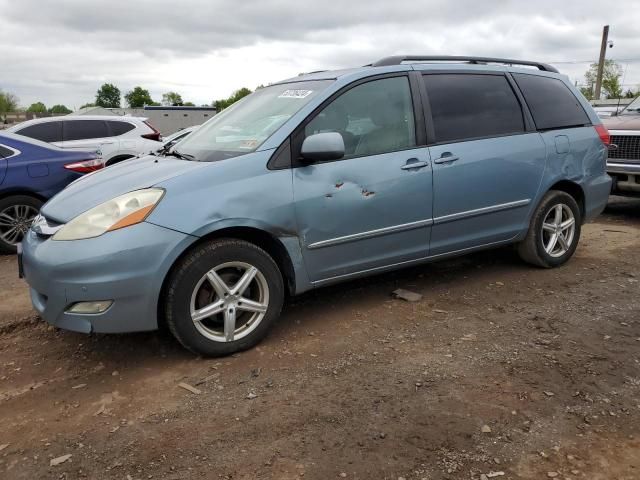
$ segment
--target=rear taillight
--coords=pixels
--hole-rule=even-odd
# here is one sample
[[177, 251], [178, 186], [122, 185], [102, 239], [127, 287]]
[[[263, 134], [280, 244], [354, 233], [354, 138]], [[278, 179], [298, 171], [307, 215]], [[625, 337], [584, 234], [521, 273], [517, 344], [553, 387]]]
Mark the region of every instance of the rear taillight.
[[84, 161], [76, 162], [64, 165], [65, 169], [74, 171], [78, 173], [89, 173], [104, 168], [104, 161], [101, 159], [92, 159]]
[[146, 121], [142, 122], [154, 131], [151, 133], [140, 135], [144, 138], [156, 141], [160, 141], [161, 137], [161, 134], [153, 125]]
[[608, 130], [603, 124], [599, 124], [594, 126], [595, 129], [598, 134], [599, 137], [605, 146], [609, 147], [610, 145], [610, 135]]

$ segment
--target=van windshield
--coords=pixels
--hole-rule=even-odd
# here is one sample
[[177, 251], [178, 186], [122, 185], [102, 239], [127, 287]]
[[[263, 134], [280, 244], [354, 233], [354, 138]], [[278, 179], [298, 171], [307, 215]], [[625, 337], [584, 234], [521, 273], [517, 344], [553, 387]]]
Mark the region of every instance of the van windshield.
[[621, 113], [622, 114], [631, 114], [638, 115], [640, 112], [640, 97], [638, 97], [632, 101]]
[[242, 155], [255, 151], [261, 144], [293, 115], [331, 84], [332, 80], [317, 80], [274, 85], [258, 89], [253, 93], [217, 114], [176, 146], [177, 154], [194, 161], [215, 161]]

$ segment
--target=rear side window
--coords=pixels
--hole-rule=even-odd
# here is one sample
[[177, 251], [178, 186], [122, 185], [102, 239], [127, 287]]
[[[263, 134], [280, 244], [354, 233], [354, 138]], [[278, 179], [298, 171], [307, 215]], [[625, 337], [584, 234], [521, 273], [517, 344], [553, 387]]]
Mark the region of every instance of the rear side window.
[[15, 155], [14, 154], [13, 150], [11, 150], [1, 145], [0, 146], [0, 158], [7, 158], [13, 155]]
[[577, 98], [561, 80], [536, 75], [520, 74], [512, 74], [524, 96], [538, 130], [546, 130], [582, 126], [591, 124], [590, 120]]
[[16, 133], [27, 137], [46, 142], [58, 142], [62, 141], [62, 122], [54, 121], [56, 122], [45, 122], [28, 126], [22, 129], [16, 131]]
[[107, 128], [106, 122], [101, 120], [73, 120], [73, 121], [64, 121], [64, 141], [69, 141], [91, 139], [108, 137], [110, 136]]
[[443, 143], [468, 139], [507, 135], [524, 132], [524, 121], [521, 107], [507, 79], [501, 75], [455, 74], [430, 74], [423, 77], [426, 84], [437, 143]]
[[108, 120], [107, 123], [111, 133], [110, 137], [111, 136], [119, 136], [132, 130], [136, 127], [130, 123], [121, 121], [112, 121]]

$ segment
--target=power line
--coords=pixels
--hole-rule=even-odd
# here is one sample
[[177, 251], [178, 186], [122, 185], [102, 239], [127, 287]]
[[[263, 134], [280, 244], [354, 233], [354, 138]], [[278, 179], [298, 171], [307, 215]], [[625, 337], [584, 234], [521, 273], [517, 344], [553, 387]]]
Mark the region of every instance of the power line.
[[[573, 60], [571, 61], [550, 61], [547, 63], [554, 64], [572, 64], [597, 63], [597, 60]], [[616, 62], [623, 63], [635, 63], [640, 62], [640, 58], [631, 58], [629, 59], [609, 59]]]

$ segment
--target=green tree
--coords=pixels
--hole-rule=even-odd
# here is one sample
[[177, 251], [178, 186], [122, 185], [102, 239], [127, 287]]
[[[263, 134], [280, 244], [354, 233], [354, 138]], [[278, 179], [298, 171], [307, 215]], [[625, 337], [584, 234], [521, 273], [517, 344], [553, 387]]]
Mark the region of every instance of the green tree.
[[228, 107], [239, 100], [253, 92], [249, 88], [244, 87], [238, 90], [237, 90], [229, 97], [225, 99], [217, 100], [212, 103], [212, 106], [215, 107], [218, 112]]
[[162, 99], [162, 104], [166, 106], [183, 106], [183, 101], [181, 96], [179, 93], [171, 91], [163, 94]]
[[192, 107], [196, 105], [192, 102], [184, 102], [184, 104], [182, 105], [187, 106], [192, 106]]
[[[622, 87], [620, 83], [620, 79], [622, 75], [622, 68], [618, 63], [610, 59], [605, 61], [603, 69], [602, 86], [602, 90], [607, 98], [619, 98], [622, 94]], [[593, 63], [585, 74], [585, 78], [587, 85], [595, 85], [597, 76], [598, 67], [598, 63]]]
[[26, 111], [32, 113], [43, 113], [47, 112], [47, 108], [45, 104], [41, 102], [37, 102], [32, 104], [31, 104]]
[[608, 99], [616, 99], [622, 97], [622, 87], [620, 83], [620, 78], [613, 78], [606, 82], [603, 80], [602, 88], [605, 92]]
[[96, 93], [96, 98], [95, 102], [96, 106], [107, 108], [120, 108], [120, 102], [121, 92], [114, 84], [104, 83]]
[[124, 98], [130, 108], [141, 108], [147, 105], [151, 105], [153, 101], [148, 90], [144, 89], [140, 86], [136, 86], [135, 88], [127, 93]]
[[17, 96], [11, 93], [0, 90], [0, 113], [12, 112], [17, 109], [19, 100]]
[[581, 92], [587, 100], [592, 100], [593, 98], [593, 88], [591, 87], [580, 87], [580, 90]]
[[53, 106], [49, 109], [49, 113], [60, 115], [65, 115], [71, 113], [72, 113], [72, 111], [64, 105], [60, 104], [58, 104]]
[[94, 107], [96, 106], [95, 103], [94, 103], [88, 102], [90, 103], [86, 103], [80, 106], [80, 109]]

